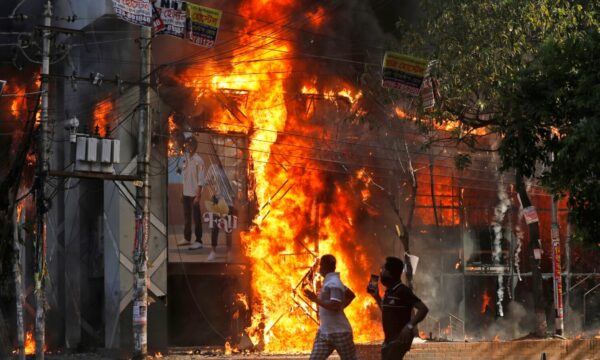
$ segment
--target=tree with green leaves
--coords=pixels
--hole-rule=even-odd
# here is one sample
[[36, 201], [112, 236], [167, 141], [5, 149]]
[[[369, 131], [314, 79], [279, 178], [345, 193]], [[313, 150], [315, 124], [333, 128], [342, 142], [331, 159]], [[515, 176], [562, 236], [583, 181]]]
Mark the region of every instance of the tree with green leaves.
[[[499, 149], [506, 166], [520, 167], [528, 177], [536, 174], [536, 165], [543, 164], [544, 170], [538, 173], [544, 185], [554, 194], [569, 197], [570, 221], [574, 226], [574, 234], [581, 240], [595, 242], [600, 229], [600, 146], [600, 73], [600, 26], [591, 26], [585, 30], [571, 34], [565, 39], [549, 39], [542, 47], [535, 59], [520, 73], [514, 84], [514, 91], [505, 98], [512, 105], [506, 119], [505, 138]], [[526, 153], [515, 152], [519, 133], [525, 133], [529, 141], [525, 142]]]
[[[541, 177], [553, 192], [569, 193], [574, 224], [589, 226], [591, 218], [583, 216], [581, 204], [588, 213], [598, 206], [591, 203], [597, 198], [579, 191], [589, 189], [592, 173], [580, 171], [577, 178], [568, 177], [561, 168], [569, 155], [583, 155], [574, 142], [569, 148], [567, 139], [577, 134], [576, 129], [591, 126], [590, 109], [586, 104], [593, 102], [594, 76], [580, 79], [583, 64], [592, 65], [580, 58], [571, 64], [565, 56], [556, 56], [562, 51], [574, 51], [590, 33], [598, 32], [598, 3], [593, 1], [543, 0], [484, 0], [480, 1], [458, 0], [422, 0], [422, 19], [411, 24], [399, 23], [400, 51], [436, 60], [433, 72], [440, 82], [441, 100], [434, 111], [420, 117], [423, 123], [441, 122], [448, 119], [461, 121], [463, 128], [451, 134], [456, 140], [477, 148], [478, 141], [471, 130], [484, 127], [497, 134], [500, 140], [499, 150], [504, 170], [513, 169], [516, 174], [515, 185], [524, 207], [532, 205], [525, 187], [525, 178]], [[534, 331], [537, 336], [544, 336], [546, 327], [544, 312], [543, 286], [539, 259], [535, 259], [535, 251], [539, 246], [539, 224], [535, 222], [529, 225], [529, 244], [528, 253], [532, 271], [534, 305], [537, 322]], [[559, 62], [554, 72], [545, 68], [551, 61]], [[556, 151], [556, 161], [549, 166], [549, 155]], [[551, 170], [541, 173], [536, 169], [545, 164]], [[562, 136], [552, 138], [552, 128]], [[469, 164], [462, 153], [461, 164]], [[573, 90], [574, 84], [584, 84], [579, 89]], [[589, 69], [599, 69], [597, 63]], [[546, 80], [544, 84], [536, 83], [542, 79]], [[574, 90], [579, 96], [573, 100]], [[596, 151], [590, 146], [587, 151]]]

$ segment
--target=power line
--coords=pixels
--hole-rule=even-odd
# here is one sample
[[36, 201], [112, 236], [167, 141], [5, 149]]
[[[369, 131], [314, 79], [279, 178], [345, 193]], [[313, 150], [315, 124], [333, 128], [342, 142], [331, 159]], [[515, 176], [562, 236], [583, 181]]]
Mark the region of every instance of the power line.
[[[350, 142], [341, 140], [320, 138], [300, 133], [285, 131], [279, 131], [271, 129], [260, 128], [258, 127], [235, 123], [230, 123], [211, 120], [211, 123], [233, 126], [247, 129], [247, 133], [254, 131], [260, 131], [276, 133], [278, 137], [281, 136], [292, 136], [302, 138], [321, 143], [325, 142], [328, 143], [337, 143], [354, 147], [359, 146], [365, 147], [377, 150], [389, 151], [395, 153], [397, 152], [397, 149], [379, 145], [363, 144], [355, 142]], [[439, 154], [435, 156], [454, 160], [453, 156]], [[411, 153], [415, 153], [425, 155], [429, 155], [429, 153], [412, 150]], [[416, 135], [421, 135], [417, 132], [407, 132], [405, 133]], [[476, 160], [489, 164], [490, 160]], [[293, 144], [289, 144], [289, 146], [296, 146]], [[399, 132], [400, 135], [405, 135], [401, 132]], [[258, 141], [262, 141], [259, 138]], [[311, 147], [310, 149], [316, 149]]]
[[[327, 159], [316, 158], [308, 156], [303, 156], [286, 153], [281, 153], [273, 151], [269, 151], [245, 147], [225, 145], [218, 145], [222, 147], [227, 148], [246, 150], [250, 152], [274, 155], [285, 157], [289, 157], [318, 162], [323, 163], [331, 163], [335, 165], [339, 165], [343, 167], [348, 166], [352, 166], [360, 168], [365, 168], [378, 169], [390, 171], [394, 171], [398, 169], [388, 167], [354, 162], [350, 161], [346, 161]], [[497, 184], [499, 180], [493, 179], [488, 179], [468, 177], [459, 175], [448, 175], [437, 173], [432, 174], [436, 177], [461, 179], [462, 180], [469, 180], [481, 182], [485, 182]], [[198, 143], [208, 145], [212, 145], [212, 142], [205, 142], [197, 140]], [[423, 164], [423, 168], [428, 167], [429, 164]], [[442, 165], [438, 165], [435, 167], [447, 167]], [[315, 168], [312, 170], [320, 170], [320, 168]], [[413, 161], [414, 164], [420, 164], [420, 163]], [[298, 165], [292, 165], [290, 166], [298, 167]], [[252, 161], [257, 161], [254, 157]], [[348, 171], [346, 171], [342, 172], [348, 174]], [[234, 157], [241, 160], [242, 158]], [[380, 160], [376, 157], [373, 159]], [[393, 176], [392, 174], [385, 177]], [[484, 170], [480, 170], [481, 172], [485, 172]], [[301, 164], [299, 167], [303, 167]]]
[[[352, 176], [352, 174], [342, 170], [328, 169], [316, 167], [311, 167], [303, 165], [291, 164], [286, 164], [286, 167], [307, 170], [317, 171], [327, 173], [341, 174], [347, 176]], [[456, 188], [459, 188], [484, 191], [497, 192], [497, 187], [480, 187], [461, 184], [452, 185], [444, 185]], [[265, 160], [252, 159], [253, 162], [266, 164], [276, 166], [281, 166], [281, 164], [269, 160], [265, 161]], [[392, 175], [377, 174], [376, 178], [391, 179], [396, 180], [397, 178]], [[246, 160], [245, 158], [236, 156], [218, 155], [221, 158], [225, 158], [239, 160]], [[440, 177], [453, 178], [457, 180], [465, 180], [457, 176], [453, 176], [434, 174], [435, 177]], [[543, 193], [529, 192], [530, 195], [551, 197], [551, 195]], [[196, 153], [203, 155], [214, 156], [214, 153], [196, 151]], [[424, 184], [428, 184], [431, 182], [425, 181], [418, 182]], [[479, 178], [474, 181], [480, 182]], [[486, 182], [492, 182], [491, 180]], [[497, 185], [497, 182], [493, 183]]]

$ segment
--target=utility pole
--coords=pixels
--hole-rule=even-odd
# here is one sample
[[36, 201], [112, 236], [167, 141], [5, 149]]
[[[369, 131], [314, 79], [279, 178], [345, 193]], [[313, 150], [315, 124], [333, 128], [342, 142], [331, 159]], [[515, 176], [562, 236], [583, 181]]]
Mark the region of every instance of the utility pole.
[[[572, 315], [570, 311], [570, 301], [571, 279], [570, 254], [571, 227], [569, 222], [567, 222], [567, 233], [565, 241], [565, 266], [566, 270], [565, 283], [566, 292], [565, 301], [565, 310], [566, 308], [565, 314], [567, 318], [567, 322], [568, 324]], [[566, 331], [563, 334], [565, 337]]]
[[136, 183], [135, 236], [133, 254], [134, 263], [133, 304], [133, 338], [134, 344], [133, 359], [145, 359], [147, 352], [147, 253], [149, 234], [149, 211], [151, 190], [150, 188], [149, 169], [151, 146], [151, 139], [150, 92], [151, 50], [151, 27], [141, 26], [140, 47], [140, 85], [138, 137], [137, 166], [137, 174], [142, 183]]
[[[555, 334], [561, 336], [564, 334], [564, 316], [563, 293], [562, 285], [561, 262], [561, 252], [559, 231], [557, 209], [557, 196], [552, 194], [551, 209], [552, 222], [551, 227], [552, 254], [553, 274], [553, 286], [554, 294], [555, 316]], [[551, 160], [554, 160], [554, 154], [551, 154]]]
[[24, 334], [23, 305], [24, 300], [22, 284], [21, 261], [20, 256], [21, 252], [19, 239], [20, 237], [20, 217], [18, 214], [17, 206], [16, 202], [13, 206], [13, 243], [14, 259], [13, 268], [15, 287], [16, 317], [18, 357], [18, 360], [25, 360]]
[[41, 85], [41, 114], [39, 128], [38, 154], [37, 159], [36, 200], [37, 211], [35, 253], [35, 271], [34, 275], [35, 285], [36, 310], [35, 325], [36, 360], [44, 360], [45, 336], [45, 277], [47, 272], [45, 255], [46, 247], [47, 199], [46, 178], [49, 168], [49, 156], [50, 142], [49, 133], [48, 96], [49, 80], [51, 31], [49, 29], [51, 25], [52, 7], [50, 0], [47, 0], [44, 11], [44, 27], [43, 31]]

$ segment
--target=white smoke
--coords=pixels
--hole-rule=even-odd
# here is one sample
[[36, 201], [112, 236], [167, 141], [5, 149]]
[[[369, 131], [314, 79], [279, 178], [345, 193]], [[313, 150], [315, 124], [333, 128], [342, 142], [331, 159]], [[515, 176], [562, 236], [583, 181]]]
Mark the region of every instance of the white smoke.
[[[522, 246], [522, 242], [524, 238], [524, 233], [521, 228], [519, 224], [515, 228], [517, 242], [513, 257], [514, 257], [514, 265], [518, 278], [519, 281], [522, 281], [520, 270], [520, 261], [519, 263], [521, 248]], [[519, 218], [521, 218], [521, 214], [519, 212]]]
[[508, 311], [508, 315], [505, 317], [500, 319], [486, 327], [482, 328], [479, 335], [481, 339], [490, 339], [497, 336], [499, 339], [504, 340], [517, 339], [526, 336], [529, 332], [528, 324], [530, 320], [529, 317], [530, 315], [522, 304], [515, 302], [511, 302], [507, 305]]
[[[494, 239], [492, 253], [492, 257], [494, 265], [499, 265], [501, 260], [502, 252], [503, 224], [506, 215], [511, 203], [510, 199], [506, 191], [503, 177], [501, 174], [498, 185], [498, 194], [499, 202], [494, 211], [494, 220], [492, 223], [492, 227], [494, 231]], [[502, 318], [504, 315], [502, 303], [504, 295], [504, 286], [503, 275], [499, 275], [498, 278], [497, 303], [498, 315]]]

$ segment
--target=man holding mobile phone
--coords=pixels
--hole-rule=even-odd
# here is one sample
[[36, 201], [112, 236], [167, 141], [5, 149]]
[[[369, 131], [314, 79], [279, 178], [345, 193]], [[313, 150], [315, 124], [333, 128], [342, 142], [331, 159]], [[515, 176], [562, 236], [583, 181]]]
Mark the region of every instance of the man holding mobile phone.
[[[406, 286], [401, 281], [401, 277], [404, 267], [403, 261], [395, 257], [387, 257], [380, 274], [380, 279], [386, 290], [383, 298], [381, 298], [378, 289], [368, 285], [367, 290], [374, 298], [382, 311], [382, 321], [385, 338], [381, 352], [382, 360], [401, 360], [410, 349], [414, 335], [413, 328], [424, 319], [428, 312], [427, 306]], [[416, 314], [412, 317], [413, 309], [417, 310]]]
[[316, 303], [319, 307], [319, 316], [320, 322], [318, 331], [313, 346], [311, 353], [310, 360], [326, 360], [335, 349], [338, 353], [341, 360], [357, 360], [355, 346], [353, 340], [352, 328], [343, 310], [354, 299], [355, 294], [341, 282], [339, 272], [335, 272], [336, 266], [336, 258], [332, 255], [323, 255], [320, 260], [319, 273], [325, 278], [319, 295], [309, 290], [304, 290], [305, 296], [311, 301]]

